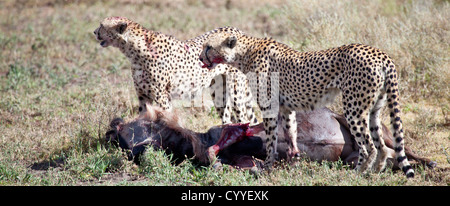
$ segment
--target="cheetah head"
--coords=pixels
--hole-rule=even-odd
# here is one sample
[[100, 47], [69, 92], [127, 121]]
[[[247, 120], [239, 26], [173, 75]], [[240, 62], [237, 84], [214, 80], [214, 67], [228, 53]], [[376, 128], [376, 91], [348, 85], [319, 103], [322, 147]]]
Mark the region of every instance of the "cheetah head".
[[126, 38], [125, 34], [130, 23], [132, 23], [130, 20], [124, 17], [108, 17], [101, 22], [99, 28], [95, 29], [94, 34], [102, 47], [107, 47], [111, 45], [117, 47], [119, 46], [119, 42], [122, 40], [126, 40]]
[[208, 68], [209, 70], [213, 69], [217, 65], [223, 63], [233, 65], [237, 62], [237, 58], [239, 50], [237, 45], [238, 41], [238, 37], [233, 34], [227, 33], [215, 33], [210, 36], [208, 40], [204, 43], [202, 51], [200, 55], [200, 59], [203, 63], [203, 68]]

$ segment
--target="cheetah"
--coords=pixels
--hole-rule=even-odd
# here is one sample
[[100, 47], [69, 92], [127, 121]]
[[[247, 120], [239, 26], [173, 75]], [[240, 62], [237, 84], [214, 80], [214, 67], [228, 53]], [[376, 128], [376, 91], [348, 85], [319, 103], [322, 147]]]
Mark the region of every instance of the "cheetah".
[[221, 117], [224, 124], [231, 123], [232, 113], [236, 115], [237, 122], [250, 122], [255, 125], [257, 121], [252, 108], [252, 97], [246, 83], [245, 75], [235, 68], [225, 65], [213, 72], [201, 67], [201, 63], [198, 59], [198, 55], [201, 51], [201, 47], [205, 39], [213, 33], [223, 31], [238, 34], [239, 30], [231, 27], [219, 28], [192, 39], [181, 41], [171, 36], [149, 30], [125, 17], [108, 17], [102, 21], [100, 25], [94, 32], [95, 37], [102, 47], [114, 46], [118, 48], [131, 62], [132, 75], [139, 102], [139, 113], [145, 113], [146, 108], [145, 104], [154, 102], [165, 110], [172, 110], [171, 97], [184, 97], [184, 99], [195, 99], [194, 95], [201, 94], [202, 90], [210, 86], [213, 90], [211, 94], [217, 111]]
[[[200, 58], [206, 67], [212, 69], [221, 64], [226, 64], [234, 66], [246, 74], [254, 73], [256, 77], [256, 81], [249, 80], [253, 93], [257, 98], [257, 102], [262, 112], [264, 125], [268, 140], [265, 166], [270, 169], [276, 155], [277, 133], [276, 135], [277, 120], [276, 116], [266, 117], [265, 111], [274, 109], [272, 104], [267, 104], [267, 98], [260, 98], [261, 93], [273, 95], [270, 90], [278, 90], [277, 98], [269, 100], [278, 103], [279, 107], [276, 113], [280, 113], [285, 121], [281, 124], [290, 134], [291, 142], [296, 143], [296, 124], [292, 114], [296, 111], [310, 111], [327, 105], [333, 102], [336, 96], [342, 94], [344, 114], [359, 148], [358, 163], [355, 168], [359, 172], [371, 171], [380, 172], [385, 168], [387, 155], [386, 148], [382, 135], [380, 116], [381, 109], [388, 104], [395, 143], [395, 154], [400, 166], [407, 177], [414, 177], [414, 172], [405, 155], [404, 144], [404, 137], [400, 115], [398, 83], [396, 71], [394, 63], [388, 55], [379, 49], [370, 46], [359, 44], [346, 45], [321, 51], [299, 52], [271, 38], [259, 38], [248, 36], [243, 33], [238, 34], [222, 31], [210, 35], [208, 40], [204, 43]], [[294, 155], [298, 152], [297, 145], [291, 145]], [[266, 84], [261, 87], [261, 82], [265, 79]], [[278, 81], [268, 81], [273, 78]]]

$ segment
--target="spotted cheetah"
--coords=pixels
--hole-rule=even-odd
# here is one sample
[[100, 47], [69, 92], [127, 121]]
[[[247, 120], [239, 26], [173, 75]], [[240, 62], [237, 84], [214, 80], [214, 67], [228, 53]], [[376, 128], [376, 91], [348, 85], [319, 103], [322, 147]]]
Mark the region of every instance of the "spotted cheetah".
[[213, 90], [212, 95], [215, 106], [224, 124], [231, 123], [232, 113], [235, 111], [237, 122], [248, 122], [257, 123], [257, 119], [253, 112], [251, 98], [251, 93], [247, 88], [245, 75], [235, 68], [227, 66], [218, 67], [215, 72], [201, 67], [201, 63], [198, 59], [198, 55], [201, 51], [201, 47], [205, 39], [211, 34], [222, 31], [238, 34], [240, 30], [230, 27], [220, 28], [206, 33], [190, 40], [182, 41], [168, 35], [146, 29], [139, 24], [124, 17], [108, 17], [102, 21], [99, 27], [95, 29], [94, 34], [102, 47], [115, 46], [131, 61], [131, 67], [134, 84], [139, 100], [139, 113], [144, 113], [146, 108], [145, 104], [154, 102], [165, 110], [172, 110], [171, 98], [176, 96], [186, 99], [195, 99], [194, 95], [201, 95], [202, 90], [210, 86], [211, 82]]
[[[270, 168], [274, 160], [277, 137], [276, 131], [277, 117], [265, 117], [264, 111], [273, 110], [273, 104], [265, 104], [267, 100], [259, 97], [261, 92], [272, 95], [270, 90], [275, 90], [273, 85], [278, 86], [278, 94], [274, 101], [278, 101], [279, 111], [285, 120], [284, 126], [291, 134], [292, 142], [296, 143], [296, 125], [292, 113], [296, 111], [314, 110], [333, 102], [337, 95], [342, 94], [345, 116], [359, 147], [359, 160], [355, 170], [362, 172], [373, 170], [377, 172], [384, 170], [387, 156], [386, 147], [382, 135], [380, 119], [380, 112], [387, 102], [394, 133], [396, 158], [407, 177], [414, 177], [414, 172], [405, 155], [404, 146], [404, 137], [400, 115], [398, 83], [395, 66], [392, 60], [385, 52], [367, 45], [356, 44], [346, 45], [321, 51], [305, 52], [296, 51], [284, 44], [278, 42], [271, 38], [259, 38], [222, 31], [210, 35], [208, 40], [204, 43], [200, 58], [206, 67], [211, 69], [220, 64], [226, 64], [234, 66], [246, 74], [254, 73], [257, 77], [255, 81], [251, 82], [252, 91], [256, 90], [257, 102], [263, 114], [264, 127], [268, 138], [266, 166]], [[299, 151], [295, 143], [292, 147], [294, 154]], [[266, 83], [264, 86], [258, 85], [264, 78]], [[268, 81], [273, 78], [279, 81]]]

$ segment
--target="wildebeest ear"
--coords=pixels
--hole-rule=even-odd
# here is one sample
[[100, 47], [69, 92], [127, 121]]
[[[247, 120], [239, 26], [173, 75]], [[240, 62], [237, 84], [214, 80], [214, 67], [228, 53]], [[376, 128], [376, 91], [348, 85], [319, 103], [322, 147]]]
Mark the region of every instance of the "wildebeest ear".
[[227, 46], [232, 49], [233, 48], [235, 47], [237, 42], [237, 38], [235, 36], [231, 36], [227, 38], [226, 43]]
[[124, 123], [123, 119], [121, 118], [116, 118], [112, 120], [110, 124], [111, 129], [118, 131], [122, 130]]
[[127, 28], [127, 24], [126, 22], [123, 22], [119, 23], [116, 27], [116, 29], [119, 34], [123, 34], [123, 33], [126, 29]]

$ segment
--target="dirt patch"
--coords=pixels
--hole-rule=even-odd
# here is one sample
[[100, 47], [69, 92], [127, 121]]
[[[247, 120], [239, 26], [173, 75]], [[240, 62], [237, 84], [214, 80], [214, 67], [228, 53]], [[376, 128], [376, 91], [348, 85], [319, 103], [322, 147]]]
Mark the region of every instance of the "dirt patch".
[[127, 173], [109, 173], [105, 174], [99, 179], [87, 181], [81, 181], [76, 184], [81, 186], [84, 185], [143, 185], [147, 182], [145, 177], [139, 175], [135, 175]]

